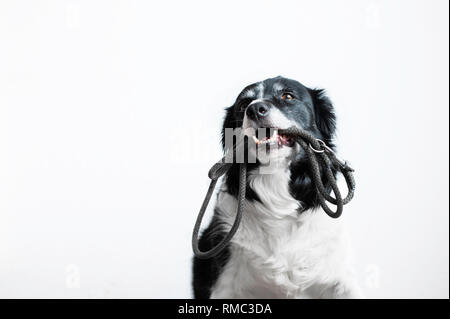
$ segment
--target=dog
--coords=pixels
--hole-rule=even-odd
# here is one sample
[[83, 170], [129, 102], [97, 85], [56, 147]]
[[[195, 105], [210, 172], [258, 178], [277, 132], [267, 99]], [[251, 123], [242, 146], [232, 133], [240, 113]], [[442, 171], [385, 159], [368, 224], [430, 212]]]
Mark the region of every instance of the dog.
[[[333, 106], [323, 89], [311, 89], [294, 80], [278, 76], [247, 86], [238, 96], [234, 104], [227, 108], [222, 130], [222, 145], [226, 153], [236, 146], [236, 137], [227, 142], [226, 135], [227, 130], [238, 130], [247, 138], [252, 138], [256, 143], [247, 143], [246, 152], [256, 158], [255, 162], [247, 165], [246, 199], [241, 223], [233, 239], [221, 253], [210, 259], [193, 258], [193, 293], [196, 298], [361, 298], [362, 294], [354, 275], [349, 245], [341, 219], [330, 218], [321, 210], [316, 189], [311, 180], [306, 153], [287, 136], [277, 134], [277, 130], [295, 126], [307, 131], [326, 143], [331, 149], [335, 149], [334, 138], [336, 127], [336, 118]], [[212, 220], [200, 237], [199, 250], [206, 251], [217, 245], [229, 231], [235, 219], [239, 184], [239, 164], [235, 163], [224, 176], [217, 197]], [[269, 129], [272, 135], [264, 136], [258, 133]], [[266, 145], [260, 153], [256, 146]]]

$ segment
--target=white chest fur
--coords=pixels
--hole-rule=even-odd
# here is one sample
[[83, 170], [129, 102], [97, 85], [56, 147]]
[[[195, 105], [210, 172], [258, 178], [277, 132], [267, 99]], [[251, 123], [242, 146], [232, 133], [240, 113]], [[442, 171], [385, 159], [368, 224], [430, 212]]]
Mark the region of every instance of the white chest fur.
[[[342, 221], [329, 218], [323, 211], [308, 211], [298, 214], [299, 202], [294, 199], [289, 192], [289, 170], [281, 168], [271, 174], [256, 174], [248, 177], [250, 186], [258, 195], [262, 202], [246, 202], [240, 227], [232, 241], [230, 248], [230, 258], [212, 290], [211, 298], [309, 298], [360, 297], [359, 290], [353, 279], [347, 256], [347, 244], [342, 228]], [[234, 221], [237, 204], [237, 200], [222, 188], [219, 193], [216, 206], [219, 217], [224, 223], [227, 232]]]

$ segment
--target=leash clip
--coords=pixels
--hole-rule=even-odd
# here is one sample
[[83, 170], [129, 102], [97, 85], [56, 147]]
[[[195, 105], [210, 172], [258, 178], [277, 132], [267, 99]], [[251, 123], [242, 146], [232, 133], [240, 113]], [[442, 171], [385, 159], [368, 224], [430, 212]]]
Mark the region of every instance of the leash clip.
[[335, 152], [323, 141], [320, 139], [316, 139], [317, 143], [319, 144], [322, 149], [317, 150], [310, 143], [309, 146], [312, 151], [318, 154], [324, 153], [326, 151], [332, 154], [337, 163], [339, 164], [341, 168], [347, 171], [353, 172], [354, 170], [355, 169], [351, 168], [348, 162], [337, 157]]
[[316, 139], [317, 142], [323, 149], [318, 150], [314, 148], [311, 144], [311, 142], [309, 145], [310, 149], [314, 151], [316, 153], [321, 154], [319, 153], [324, 153], [326, 151], [330, 152], [334, 154], [334, 152], [331, 148], [327, 146], [325, 142], [319, 139]]

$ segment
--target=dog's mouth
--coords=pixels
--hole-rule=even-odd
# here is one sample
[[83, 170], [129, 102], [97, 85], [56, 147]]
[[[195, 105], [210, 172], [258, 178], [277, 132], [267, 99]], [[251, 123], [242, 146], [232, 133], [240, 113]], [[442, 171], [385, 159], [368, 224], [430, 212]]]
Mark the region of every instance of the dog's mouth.
[[256, 145], [260, 146], [264, 145], [269, 146], [283, 147], [284, 146], [292, 147], [295, 141], [289, 136], [282, 134], [278, 134], [278, 128], [260, 128], [256, 130], [256, 135], [251, 136], [254, 141]]

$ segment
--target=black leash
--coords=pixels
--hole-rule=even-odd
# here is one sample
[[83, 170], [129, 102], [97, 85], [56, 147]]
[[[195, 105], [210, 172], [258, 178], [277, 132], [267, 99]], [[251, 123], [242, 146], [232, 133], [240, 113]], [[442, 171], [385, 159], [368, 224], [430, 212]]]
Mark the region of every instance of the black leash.
[[[353, 197], [355, 188], [355, 183], [353, 175], [353, 169], [344, 161], [339, 160], [333, 150], [326, 145], [326, 143], [307, 132], [294, 127], [284, 130], [279, 130], [278, 134], [287, 135], [293, 137], [306, 153], [310, 164], [312, 174], [311, 178], [318, 192], [318, 196], [319, 202], [324, 211], [332, 218], [338, 218], [342, 213], [344, 205], [351, 201]], [[238, 228], [242, 217], [242, 212], [244, 205], [246, 193], [246, 163], [240, 163], [240, 172], [238, 200], [238, 206], [235, 220], [228, 234], [224, 237], [220, 243], [208, 251], [204, 252], [200, 251], [198, 244], [198, 235], [202, 220], [216, 185], [218, 179], [223, 175], [231, 168], [232, 163], [226, 163], [226, 156], [211, 168], [208, 175], [211, 180], [209, 188], [198, 215], [194, 228], [192, 238], [192, 245], [195, 256], [201, 259], [206, 259], [214, 257], [222, 251], [231, 240]], [[347, 196], [343, 199], [337, 184], [336, 179], [332, 170], [332, 166], [343, 174], [347, 184], [348, 192]], [[322, 169], [335, 197], [332, 197], [326, 189], [321, 178], [321, 167]], [[328, 202], [337, 206], [335, 212], [326, 204]]]
[[[284, 130], [280, 130], [278, 134], [283, 134], [293, 136], [306, 153], [310, 163], [312, 176], [312, 180], [318, 191], [318, 197], [321, 206], [328, 215], [333, 218], [337, 218], [341, 216], [344, 205], [351, 201], [353, 197], [355, 189], [355, 183], [353, 175], [353, 170], [346, 161], [339, 160], [333, 150], [326, 145], [326, 143], [307, 132], [294, 127]], [[343, 174], [347, 184], [348, 192], [347, 196], [343, 199], [331, 168], [333, 166]], [[325, 188], [323, 184], [320, 172], [320, 167], [324, 168], [325, 176], [333, 191], [335, 198], [333, 198]], [[329, 208], [327, 201], [337, 206], [336, 212]]]

